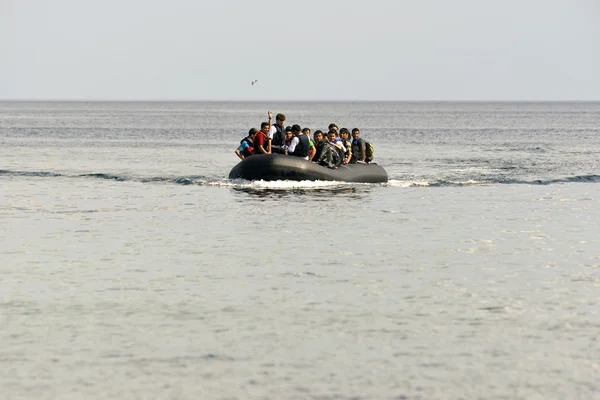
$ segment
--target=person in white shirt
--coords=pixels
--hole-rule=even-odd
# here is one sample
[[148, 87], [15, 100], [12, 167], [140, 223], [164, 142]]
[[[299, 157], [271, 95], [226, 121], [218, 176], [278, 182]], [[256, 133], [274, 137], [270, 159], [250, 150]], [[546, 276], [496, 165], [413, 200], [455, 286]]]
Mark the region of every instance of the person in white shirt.
[[271, 143], [272, 153], [277, 153], [284, 154], [284, 142], [285, 138], [284, 125], [283, 125], [286, 119], [285, 114], [280, 113], [275, 116], [275, 122], [270, 128], [267, 135]]
[[336, 130], [332, 130], [329, 132], [331, 144], [332, 143], [342, 149], [344, 153], [348, 152], [344, 144], [344, 141], [338, 136], [338, 132]]
[[294, 136], [288, 148], [288, 155], [294, 156], [301, 157], [308, 161], [309, 155], [310, 146], [309, 139], [305, 134], [303, 134], [300, 126], [296, 124], [292, 126], [292, 132]]

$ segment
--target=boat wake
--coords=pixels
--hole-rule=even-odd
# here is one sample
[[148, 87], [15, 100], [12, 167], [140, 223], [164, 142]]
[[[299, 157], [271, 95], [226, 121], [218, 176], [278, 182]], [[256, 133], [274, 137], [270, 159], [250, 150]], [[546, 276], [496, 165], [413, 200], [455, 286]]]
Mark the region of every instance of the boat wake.
[[509, 184], [538, 185], [544, 185], [574, 183], [600, 183], [600, 175], [583, 175], [546, 179], [514, 179], [503, 177], [492, 177], [484, 179], [479, 178], [469, 179], [439, 179], [428, 177], [393, 177], [386, 183], [356, 183], [333, 181], [249, 181], [242, 179], [228, 179], [224, 177], [214, 177], [197, 175], [183, 176], [168, 176], [146, 177], [127, 174], [103, 173], [62, 173], [50, 171], [22, 171], [0, 170], [0, 179], [8, 177], [70, 179], [90, 179], [107, 180], [119, 182], [132, 182], [222, 187], [246, 190], [309, 190], [338, 189], [361, 187], [381, 187], [404, 188], [485, 186]]

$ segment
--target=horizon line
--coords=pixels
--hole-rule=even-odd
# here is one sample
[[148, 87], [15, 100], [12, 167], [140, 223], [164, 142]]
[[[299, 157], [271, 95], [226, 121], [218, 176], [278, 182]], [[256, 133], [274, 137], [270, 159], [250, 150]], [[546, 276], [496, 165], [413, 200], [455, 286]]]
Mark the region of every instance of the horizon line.
[[382, 100], [356, 99], [343, 100], [339, 99], [301, 99], [297, 100], [283, 99], [248, 100], [240, 99], [84, 99], [67, 99], [33, 98], [29, 99], [17, 98], [0, 98], [0, 102], [99, 102], [123, 102], [131, 103], [135, 102], [142, 103], [182, 103], [186, 102], [193, 103], [206, 103], [211, 102], [215, 103], [219, 102], [224, 103], [262, 103], [269, 102], [292, 103], [370, 103], [378, 102], [381, 103], [389, 102], [402, 103], [599, 103], [600, 99], [596, 100], [576, 100], [572, 99], [566, 100], [537, 100], [533, 99], [525, 100], [450, 100], [409, 100], [405, 99], [391, 100]]

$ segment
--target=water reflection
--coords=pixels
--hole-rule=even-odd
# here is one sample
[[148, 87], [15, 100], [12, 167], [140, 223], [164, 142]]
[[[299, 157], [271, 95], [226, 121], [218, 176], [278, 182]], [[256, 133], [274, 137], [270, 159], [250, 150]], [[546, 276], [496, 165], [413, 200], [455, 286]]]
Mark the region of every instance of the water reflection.
[[341, 195], [349, 199], [354, 199], [359, 200], [363, 198], [373, 190], [367, 186], [355, 187], [346, 185], [338, 187], [284, 188], [271, 188], [249, 187], [233, 187], [232, 190], [238, 197], [238, 201], [245, 201], [248, 195], [265, 200], [286, 198], [302, 196], [313, 198], [328, 198], [333, 195], [337, 196]]

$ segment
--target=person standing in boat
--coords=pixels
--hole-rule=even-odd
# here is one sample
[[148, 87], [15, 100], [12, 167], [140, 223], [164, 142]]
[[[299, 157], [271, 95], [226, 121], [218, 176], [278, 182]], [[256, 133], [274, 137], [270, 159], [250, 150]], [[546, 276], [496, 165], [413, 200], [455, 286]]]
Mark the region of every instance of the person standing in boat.
[[257, 132], [258, 132], [256, 128], [251, 128], [249, 132], [247, 137], [246, 137], [240, 142], [240, 146], [235, 150], [235, 154], [242, 160], [247, 157], [254, 154], [254, 138]]
[[261, 125], [261, 129], [254, 137], [253, 146], [254, 144], [254, 154], [271, 154], [271, 142], [268, 138], [267, 134], [271, 125], [269, 120], [269, 122], [263, 122]]
[[352, 135], [353, 138], [352, 143], [352, 157], [350, 161], [352, 163], [361, 162], [365, 162], [366, 154], [366, 147], [365, 142], [360, 136], [360, 132], [358, 128], [352, 128]]
[[[278, 113], [275, 118], [275, 122], [270, 128], [267, 135], [271, 142], [272, 153], [277, 153], [284, 154], [284, 149], [283, 149], [285, 137], [284, 127], [284, 123], [286, 119], [285, 115], [281, 113]], [[269, 116], [271, 117], [273, 113], [269, 112]]]
[[301, 157], [308, 161], [310, 146], [308, 137], [302, 133], [301, 127], [296, 124], [292, 126], [292, 132], [294, 136], [288, 148], [288, 154], [294, 156]]
[[352, 145], [349, 139], [349, 134], [350, 134], [347, 128], [341, 128], [340, 131], [340, 137], [346, 149], [345, 155], [345, 159], [343, 163], [344, 164], [348, 164], [350, 161], [352, 157]]

